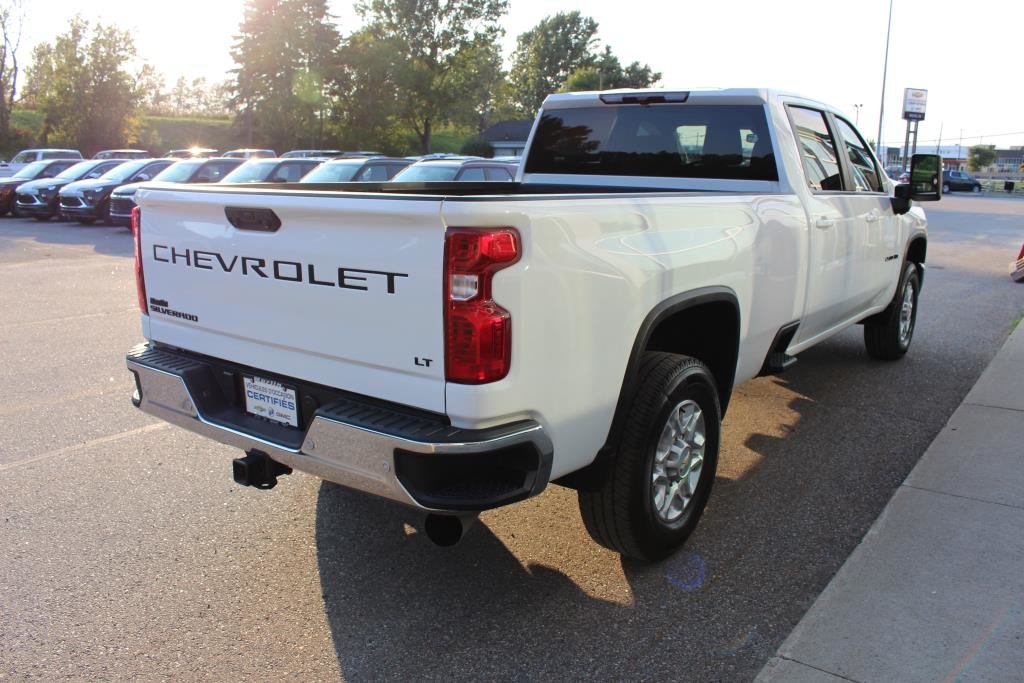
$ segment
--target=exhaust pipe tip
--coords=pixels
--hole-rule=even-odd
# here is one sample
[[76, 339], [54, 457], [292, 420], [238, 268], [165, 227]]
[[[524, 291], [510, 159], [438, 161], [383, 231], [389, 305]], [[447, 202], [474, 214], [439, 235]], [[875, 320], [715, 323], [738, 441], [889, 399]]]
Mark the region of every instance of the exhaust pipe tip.
[[451, 547], [457, 544], [478, 518], [478, 514], [446, 514], [432, 513], [427, 515], [424, 524], [424, 531], [428, 538], [436, 545], [442, 547]]

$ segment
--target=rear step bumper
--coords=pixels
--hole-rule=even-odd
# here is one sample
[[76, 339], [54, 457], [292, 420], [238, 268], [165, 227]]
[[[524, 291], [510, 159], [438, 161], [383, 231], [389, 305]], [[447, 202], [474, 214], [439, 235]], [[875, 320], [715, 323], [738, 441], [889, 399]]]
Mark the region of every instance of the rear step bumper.
[[217, 441], [249, 451], [259, 451], [285, 466], [352, 488], [429, 511], [479, 511], [512, 503], [540, 493], [546, 487], [551, 472], [552, 444], [541, 425], [530, 419], [482, 430], [454, 428], [439, 416], [426, 416], [340, 392], [311, 412], [303, 430], [280, 426], [245, 414], [231, 389], [234, 375], [245, 370], [207, 357], [142, 344], [129, 351], [125, 360], [137, 383], [133, 403], [146, 413]]

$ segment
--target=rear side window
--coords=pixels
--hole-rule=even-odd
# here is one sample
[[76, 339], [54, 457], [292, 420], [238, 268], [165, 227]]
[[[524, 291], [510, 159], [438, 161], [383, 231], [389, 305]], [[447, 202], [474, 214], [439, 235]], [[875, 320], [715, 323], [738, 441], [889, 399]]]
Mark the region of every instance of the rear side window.
[[823, 191], [842, 191], [843, 185], [835, 144], [827, 126], [823, 112], [801, 107], [789, 107], [790, 117], [795, 131], [803, 162], [803, 166], [809, 187], [814, 190]]
[[529, 173], [572, 174], [755, 180], [777, 180], [778, 176], [764, 109], [757, 105], [654, 104], [650, 105], [617, 105], [545, 110], [538, 125], [525, 170]]
[[482, 167], [466, 168], [458, 177], [457, 180], [462, 181], [486, 181], [484, 170]]
[[489, 167], [485, 169], [486, 175], [488, 181], [510, 181], [513, 179], [511, 174], [507, 169], [498, 167]]
[[849, 123], [842, 119], [835, 117], [839, 135], [842, 139], [847, 151], [853, 176], [854, 189], [859, 192], [882, 192], [879, 173], [866, 144]]

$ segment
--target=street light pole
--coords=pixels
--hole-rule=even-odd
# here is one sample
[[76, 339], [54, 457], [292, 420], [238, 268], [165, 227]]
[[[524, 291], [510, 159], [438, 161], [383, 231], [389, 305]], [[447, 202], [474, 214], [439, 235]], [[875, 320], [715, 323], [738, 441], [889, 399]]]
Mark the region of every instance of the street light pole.
[[861, 108], [864, 104], [853, 104], [855, 111], [855, 126], [859, 128], [859, 113]]
[[880, 107], [879, 122], [877, 140], [878, 156], [885, 164], [885, 156], [883, 150], [882, 134], [883, 130], [884, 105], [886, 85], [888, 57], [891, 31], [891, 24], [893, 0], [890, 0], [887, 31], [885, 56], [883, 70], [883, 77]]

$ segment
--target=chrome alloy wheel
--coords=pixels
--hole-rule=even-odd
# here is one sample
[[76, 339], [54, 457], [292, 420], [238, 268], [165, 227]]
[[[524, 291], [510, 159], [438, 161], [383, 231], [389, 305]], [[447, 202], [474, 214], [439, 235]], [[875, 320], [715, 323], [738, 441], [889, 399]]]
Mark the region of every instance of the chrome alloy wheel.
[[899, 325], [899, 341], [902, 346], [908, 345], [913, 331], [914, 320], [915, 290], [913, 283], [909, 279], [905, 286], [900, 310]]
[[704, 458], [704, 449], [706, 437], [704, 416], [699, 405], [691, 399], [686, 399], [678, 404], [670, 413], [657, 444], [652, 471], [651, 493], [653, 506], [660, 521], [670, 524], [674, 523], [683, 515], [693, 498], [699, 484]]

